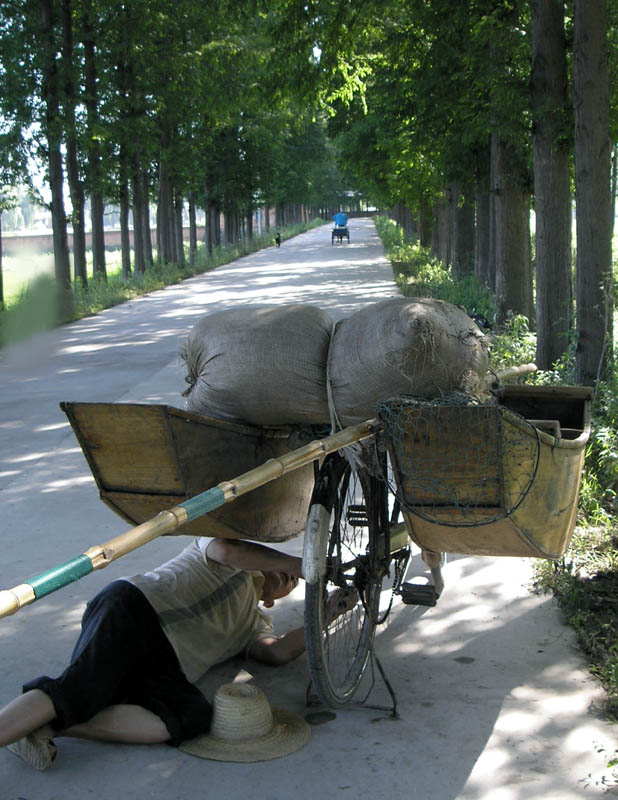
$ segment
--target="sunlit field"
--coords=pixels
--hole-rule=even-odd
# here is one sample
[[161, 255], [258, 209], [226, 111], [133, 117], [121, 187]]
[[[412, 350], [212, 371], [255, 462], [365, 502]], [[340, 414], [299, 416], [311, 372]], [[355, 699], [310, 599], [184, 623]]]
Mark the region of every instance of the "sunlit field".
[[[43, 254], [25, 250], [22, 255], [16, 256], [10, 256], [4, 255], [2, 261], [2, 270], [5, 302], [8, 308], [17, 299], [22, 291], [27, 288], [28, 284], [41, 275], [48, 274], [53, 276], [54, 270], [53, 255], [49, 253]], [[113, 250], [106, 250], [106, 266], [108, 274], [113, 274], [121, 270], [121, 252], [118, 248]], [[92, 254], [89, 250], [87, 254], [88, 264], [88, 276], [92, 277]], [[71, 256], [71, 267], [73, 272], [73, 262]]]

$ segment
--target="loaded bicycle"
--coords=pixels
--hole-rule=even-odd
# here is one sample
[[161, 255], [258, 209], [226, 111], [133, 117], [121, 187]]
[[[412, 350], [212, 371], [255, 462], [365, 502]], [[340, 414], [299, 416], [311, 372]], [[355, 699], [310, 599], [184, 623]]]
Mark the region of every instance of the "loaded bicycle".
[[[380, 403], [375, 418], [299, 445], [299, 432], [291, 427], [269, 428], [232, 423], [163, 405], [91, 403], [62, 403], [96, 481], [102, 501], [136, 527], [19, 586], [0, 592], [0, 618], [114, 561], [159, 536], [179, 533], [279, 542], [304, 532], [305, 626], [308, 657], [313, 685], [321, 701], [334, 708], [352, 701], [368, 662], [377, 626], [386, 620], [395, 595], [413, 605], [435, 605], [443, 589], [441, 567], [445, 553], [557, 558], [566, 550], [573, 529], [585, 448], [589, 436], [591, 390], [585, 387], [545, 387], [498, 384], [489, 403], [480, 403], [461, 397], [433, 399], [398, 397]], [[405, 574], [413, 544], [418, 547], [431, 572], [432, 584], [405, 583]], [[346, 608], [331, 622], [327, 608], [334, 591]]]

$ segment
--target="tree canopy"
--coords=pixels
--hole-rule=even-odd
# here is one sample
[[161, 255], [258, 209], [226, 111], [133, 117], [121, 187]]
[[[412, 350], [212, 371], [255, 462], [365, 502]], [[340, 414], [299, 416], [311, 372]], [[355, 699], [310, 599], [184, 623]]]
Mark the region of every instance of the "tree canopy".
[[[70, 285], [66, 198], [70, 196], [74, 278], [86, 282], [84, 235], [89, 211], [95, 271], [105, 279], [104, 207], [119, 206], [125, 245], [124, 272], [146, 270], [152, 261], [149, 206], [157, 206], [156, 245], [160, 259], [179, 262], [184, 258], [181, 227], [184, 207], [205, 209], [209, 248], [221, 241], [220, 219], [228, 242], [251, 234], [256, 207], [277, 207], [280, 222], [338, 207], [352, 188], [383, 209], [404, 208], [412, 230], [459, 276], [473, 271], [494, 293], [498, 324], [515, 312], [539, 325], [539, 363], [546, 368], [574, 342], [581, 359], [581, 378], [589, 379], [607, 350], [611, 301], [611, 259], [605, 226], [593, 238], [596, 255], [577, 264], [578, 307], [604, 305], [587, 317], [582, 329], [575, 324], [570, 217], [565, 211], [578, 196], [578, 218], [589, 220], [578, 234], [580, 243], [591, 223], [588, 208], [609, 206], [609, 155], [618, 125], [616, 94], [616, 1], [595, 0], [584, 8], [582, 0], [465, 0], [365, 0], [352, 4], [336, 0], [289, 0], [195, 3], [184, 0], [33, 0], [7, 0], [0, 11], [0, 177], [4, 185], [29, 184], [35, 192], [32, 164], [43, 165], [50, 190], [57, 278], [61, 287]], [[572, 104], [581, 81], [592, 87], [605, 116], [585, 102]], [[537, 214], [537, 248], [531, 238], [530, 209]], [[129, 258], [129, 220], [134, 238], [134, 264]], [[559, 305], [549, 301], [554, 286], [561, 286]], [[560, 185], [561, 200], [547, 195]], [[600, 165], [591, 184], [590, 164]], [[586, 43], [597, 42], [597, 60]]]

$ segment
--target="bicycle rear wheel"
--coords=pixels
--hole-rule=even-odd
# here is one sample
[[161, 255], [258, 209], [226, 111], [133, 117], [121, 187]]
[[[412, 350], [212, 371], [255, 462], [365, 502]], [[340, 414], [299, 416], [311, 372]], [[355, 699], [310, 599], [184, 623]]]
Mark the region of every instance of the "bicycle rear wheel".
[[[388, 544], [381, 534], [381, 486], [367, 473], [354, 471], [342, 456], [336, 454], [327, 458], [320, 472], [312, 500], [305, 537], [306, 592], [305, 601], [305, 633], [310, 670], [314, 687], [321, 701], [331, 707], [343, 706], [351, 700], [362, 678], [368, 659], [377, 619], [382, 579], [390, 555], [383, 551]], [[333, 620], [333, 592], [341, 594], [340, 612]]]

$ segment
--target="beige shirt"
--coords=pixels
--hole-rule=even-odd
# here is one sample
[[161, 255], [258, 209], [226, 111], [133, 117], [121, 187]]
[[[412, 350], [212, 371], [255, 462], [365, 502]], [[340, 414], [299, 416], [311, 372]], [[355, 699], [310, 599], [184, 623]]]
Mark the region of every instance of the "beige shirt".
[[273, 633], [271, 619], [257, 607], [260, 598], [264, 580], [262, 573], [239, 570], [208, 559], [205, 552], [210, 539], [201, 538], [192, 541], [178, 556], [150, 572], [124, 578], [142, 591], [157, 613], [161, 625], [175, 651], [187, 679], [194, 684], [214, 665], [246, 650], [257, 640]]

